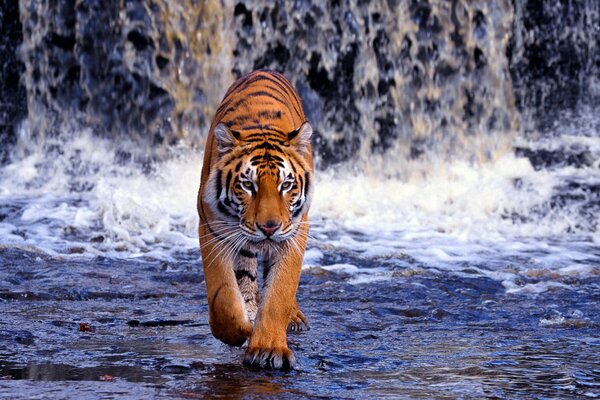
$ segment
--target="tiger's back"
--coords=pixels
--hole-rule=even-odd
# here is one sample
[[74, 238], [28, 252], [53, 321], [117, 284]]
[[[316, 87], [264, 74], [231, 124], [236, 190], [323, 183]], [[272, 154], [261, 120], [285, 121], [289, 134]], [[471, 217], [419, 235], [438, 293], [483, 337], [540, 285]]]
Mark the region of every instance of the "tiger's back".
[[[240, 345], [249, 337], [250, 339], [245, 362], [278, 368], [294, 365], [293, 354], [286, 344], [286, 329], [301, 330], [308, 328], [308, 322], [297, 305], [296, 293], [308, 231], [307, 213], [312, 196], [313, 166], [311, 143], [312, 129], [306, 120], [299, 97], [292, 85], [284, 76], [274, 71], [262, 70], [249, 73], [232, 84], [215, 114], [206, 143], [200, 190], [198, 194], [199, 232], [209, 307], [209, 317], [212, 333], [227, 344]], [[265, 259], [265, 295], [258, 302], [257, 271], [257, 257]]]

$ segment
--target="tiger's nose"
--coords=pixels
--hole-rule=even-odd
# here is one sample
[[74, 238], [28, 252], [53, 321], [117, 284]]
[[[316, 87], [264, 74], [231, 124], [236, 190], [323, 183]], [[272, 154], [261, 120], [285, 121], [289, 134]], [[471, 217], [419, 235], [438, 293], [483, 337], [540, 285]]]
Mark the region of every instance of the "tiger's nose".
[[281, 225], [282, 224], [272, 220], [268, 220], [265, 224], [257, 224], [258, 228], [268, 237], [273, 235], [281, 226]]

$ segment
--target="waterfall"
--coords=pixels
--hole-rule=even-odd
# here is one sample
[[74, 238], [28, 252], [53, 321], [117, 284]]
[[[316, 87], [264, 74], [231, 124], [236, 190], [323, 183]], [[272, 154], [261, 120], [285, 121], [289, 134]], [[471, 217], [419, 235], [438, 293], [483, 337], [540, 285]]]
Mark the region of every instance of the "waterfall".
[[[544, 2], [519, 0], [471, 1], [376, 1], [368, 2], [258, 1], [252, 3], [210, 0], [205, 2], [145, 1], [99, 3], [95, 1], [21, 2], [17, 18], [13, 9], [4, 14], [4, 28], [12, 34], [0, 46], [0, 52], [13, 62], [4, 64], [6, 82], [15, 87], [20, 73], [18, 89], [3, 89], [15, 99], [3, 97], [3, 135], [14, 126], [20, 103], [26, 102], [29, 141], [43, 142], [46, 135], [60, 135], [66, 123], [90, 128], [98, 135], [145, 145], [144, 151], [159, 156], [173, 143], [202, 144], [215, 109], [229, 84], [243, 73], [265, 66], [287, 74], [300, 92], [308, 117], [316, 128], [315, 143], [320, 167], [349, 160], [363, 168], [373, 162], [373, 154], [383, 155], [384, 166], [415, 159], [442, 160], [456, 158], [479, 161], [491, 160], [508, 150], [515, 135], [524, 130], [537, 132], [552, 121], [547, 112], [574, 107], [582, 101], [597, 101], [600, 92], [598, 80], [599, 3], [593, 0]], [[23, 67], [12, 66], [18, 59]]]

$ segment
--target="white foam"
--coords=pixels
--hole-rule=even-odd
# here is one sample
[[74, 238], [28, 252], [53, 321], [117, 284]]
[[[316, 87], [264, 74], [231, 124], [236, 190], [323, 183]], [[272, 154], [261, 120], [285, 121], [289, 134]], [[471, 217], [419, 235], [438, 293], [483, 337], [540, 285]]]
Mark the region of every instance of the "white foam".
[[322, 266], [321, 268], [325, 270], [339, 273], [354, 274], [358, 272], [359, 270], [360, 269], [356, 266], [351, 264], [331, 264], [333, 265]]
[[572, 310], [564, 314], [555, 310], [552, 315], [544, 318], [540, 318], [540, 325], [546, 327], [583, 327], [588, 326], [591, 322], [589, 318], [585, 317], [583, 313], [579, 310]]
[[320, 262], [324, 255], [322, 251], [316, 248], [310, 248], [305, 251], [304, 258], [304, 263], [303, 268], [309, 268], [316, 265]]
[[[105, 253], [112, 256], [125, 257], [151, 253], [155, 256], [167, 257], [170, 250], [184, 250], [197, 247], [196, 194], [199, 186], [202, 154], [189, 151], [157, 166], [157, 173], [145, 174], [132, 165], [119, 166], [113, 162], [114, 152], [110, 143], [93, 137], [87, 132], [82, 132], [71, 142], [63, 143], [63, 155], [53, 160], [44, 160], [45, 154], [34, 152], [27, 157], [0, 169], [1, 203], [8, 204], [22, 201], [26, 202], [18, 221], [12, 221], [12, 225], [18, 224], [20, 229], [25, 231], [26, 239], [14, 234], [16, 227], [3, 224], [0, 229], [5, 231], [1, 242], [12, 243], [23, 241], [47, 250], [56, 249], [67, 251], [74, 246], [82, 247], [90, 254]], [[80, 157], [89, 167], [78, 176], [74, 176], [68, 172], [72, 167], [69, 161], [74, 157]], [[72, 192], [70, 188], [75, 180], [94, 185], [91, 191]], [[65, 236], [65, 229], [75, 229], [81, 231], [81, 240]], [[93, 237], [102, 237], [95, 243], [89, 242]]]
[[557, 289], [571, 289], [570, 286], [559, 282], [551, 281], [545, 281], [534, 283], [530, 283], [520, 286], [516, 284], [510, 280], [506, 280], [502, 282], [506, 288], [506, 293], [520, 293], [520, 292], [532, 294], [539, 294], [550, 290]]
[[321, 266], [305, 266], [304, 269], [309, 271], [316, 270], [324, 270], [338, 275], [345, 276], [349, 275], [348, 283], [355, 285], [370, 283], [388, 280], [392, 277], [391, 271], [379, 267], [369, 268], [362, 268], [353, 264], [345, 263], [341, 263], [337, 264], [333, 264]]

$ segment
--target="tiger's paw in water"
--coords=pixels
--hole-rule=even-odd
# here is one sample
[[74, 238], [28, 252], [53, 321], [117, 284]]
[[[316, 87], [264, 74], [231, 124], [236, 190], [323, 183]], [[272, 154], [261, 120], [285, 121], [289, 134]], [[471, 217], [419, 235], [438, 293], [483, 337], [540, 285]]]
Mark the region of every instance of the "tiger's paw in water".
[[290, 319], [288, 323], [287, 330], [289, 332], [293, 332], [306, 331], [310, 330], [310, 325], [307, 317], [298, 309], [292, 312]]
[[245, 365], [269, 369], [273, 369], [290, 370], [294, 368], [296, 364], [294, 353], [287, 347], [260, 348], [256, 347], [249, 347], [246, 352], [243, 363]]

